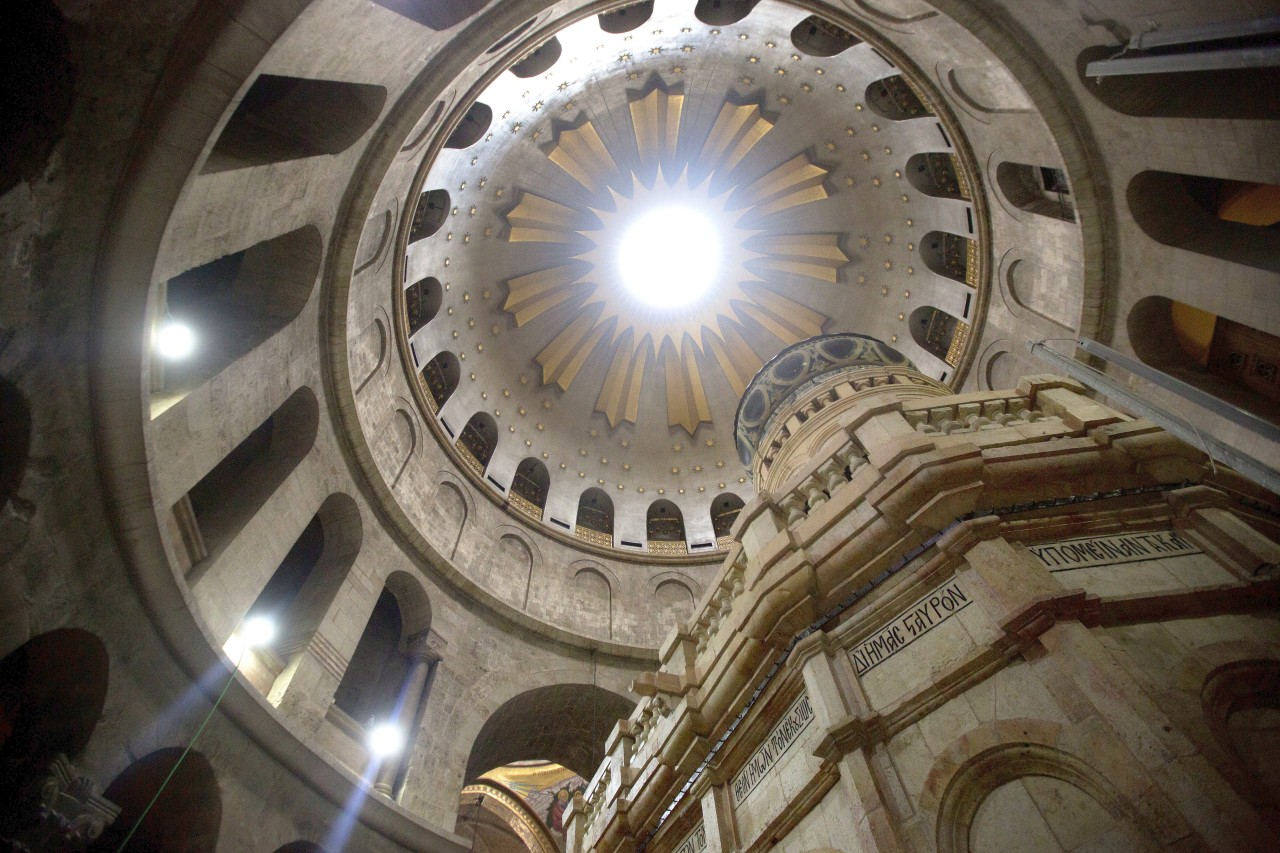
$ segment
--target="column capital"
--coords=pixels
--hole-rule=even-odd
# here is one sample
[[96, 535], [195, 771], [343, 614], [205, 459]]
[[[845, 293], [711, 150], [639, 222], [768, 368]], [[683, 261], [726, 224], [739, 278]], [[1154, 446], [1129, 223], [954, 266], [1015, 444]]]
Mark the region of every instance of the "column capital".
[[425, 661], [429, 663], [438, 661], [442, 658], [444, 649], [448, 642], [432, 629], [429, 628], [409, 637], [407, 645], [407, 655], [412, 662]]

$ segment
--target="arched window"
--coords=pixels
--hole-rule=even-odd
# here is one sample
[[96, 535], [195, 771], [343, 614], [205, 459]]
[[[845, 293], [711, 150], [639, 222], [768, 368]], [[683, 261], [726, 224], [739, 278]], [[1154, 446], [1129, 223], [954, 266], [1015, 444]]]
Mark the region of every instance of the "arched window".
[[377, 5], [383, 7], [429, 28], [438, 31], [450, 29], [481, 10], [485, 4], [485, 0], [372, 0]]
[[477, 412], [470, 418], [460, 434], [456, 446], [466, 463], [477, 475], [482, 475], [487, 467], [497, 444], [498, 432], [496, 422], [493, 417], [484, 412]]
[[668, 500], [661, 499], [651, 503], [646, 516], [646, 533], [650, 552], [670, 555], [687, 553], [686, 536], [682, 513], [674, 503]]
[[545, 465], [537, 459], [530, 457], [523, 460], [517, 468], [510, 489], [510, 501], [513, 507], [536, 520], [541, 520], [550, 486], [550, 476]]
[[957, 365], [964, 345], [968, 338], [969, 325], [957, 318], [932, 306], [923, 306], [914, 310], [910, 316], [909, 323], [912, 338], [921, 348], [953, 367]]
[[861, 39], [844, 29], [817, 15], [811, 15], [792, 28], [791, 40], [796, 49], [811, 56], [820, 57], [831, 57], [861, 43]]
[[0, 379], [0, 511], [5, 506], [21, 484], [28, 462], [31, 427], [30, 411], [24, 396], [16, 386], [4, 379]]
[[128, 765], [104, 790], [103, 797], [121, 806], [120, 814], [89, 849], [95, 853], [112, 853], [118, 850], [145, 811], [145, 817], [129, 841], [129, 850], [144, 853], [168, 853], [175, 850], [184, 853], [212, 853], [216, 852], [222, 814], [222, 803], [217, 778], [209, 761], [201, 752], [193, 750], [186, 752], [180, 747], [169, 747], [154, 751]]
[[348, 495], [334, 494], [327, 498], [293, 545], [246, 614], [245, 618], [262, 617], [269, 619], [276, 628], [272, 648], [245, 650], [242, 671], [277, 706], [294, 673], [293, 660], [304, 650], [323, 621], [360, 549], [362, 538], [362, 525], [358, 507]]
[[927, 268], [939, 275], [973, 286], [977, 283], [971, 278], [977, 274], [976, 256], [976, 241], [948, 232], [932, 231], [924, 235], [919, 244], [919, 252]]
[[1158, 171], [1145, 171], [1135, 176], [1128, 185], [1127, 200], [1134, 220], [1153, 239], [1164, 244], [1273, 272], [1280, 272], [1280, 231], [1275, 226], [1280, 220], [1280, 185], [1252, 183]]
[[440, 229], [448, 215], [450, 207], [450, 195], [445, 189], [434, 189], [422, 194], [415, 209], [409, 235], [410, 243], [432, 236]]
[[711, 505], [711, 518], [714, 534], [720, 547], [725, 547], [724, 540], [730, 537], [732, 527], [744, 505], [743, 499], [732, 493], [723, 493], [715, 498]]
[[254, 81], [226, 125], [205, 162], [203, 172], [207, 174], [322, 155], [340, 154], [362, 137], [380, 115], [388, 93], [382, 86], [339, 81], [310, 79], [264, 74]]
[[760, 0], [698, 0], [694, 12], [696, 18], [703, 23], [712, 26], [726, 26], [738, 23], [748, 16]]
[[580, 497], [577, 511], [575, 533], [577, 537], [589, 542], [606, 547], [612, 546], [614, 529], [614, 511], [613, 502], [603, 490], [594, 487], [584, 491]]
[[153, 389], [157, 394], [156, 402], [170, 402], [216, 375], [289, 324], [300, 313], [310, 297], [320, 269], [323, 248], [320, 233], [313, 225], [304, 227], [202, 265], [170, 278], [160, 293], [157, 321], [162, 323], [171, 318], [191, 328], [197, 341], [194, 353], [181, 361], [164, 361], [153, 357]]
[[511, 73], [515, 76], [523, 79], [532, 78], [549, 70], [558, 60], [562, 53], [562, 46], [557, 37], [553, 37], [535, 49], [510, 68]]
[[405, 290], [405, 298], [408, 330], [411, 336], [434, 318], [441, 307], [443, 290], [440, 281], [434, 277], [427, 277], [415, 283]]
[[1082, 51], [1077, 60], [1078, 75], [1085, 88], [1109, 108], [1129, 116], [1208, 119], [1274, 120], [1280, 118], [1280, 105], [1274, 93], [1280, 89], [1280, 67], [1238, 69], [1183, 71], [1172, 74], [1147, 73], [1091, 78], [1085, 73], [1089, 62], [1113, 58], [1118, 50], [1115, 46], [1101, 45]]
[[955, 155], [944, 152], [916, 153], [909, 158], [904, 168], [907, 179], [916, 189], [928, 196], [939, 198], [962, 200], [971, 198], [968, 183], [962, 180]]
[[1131, 346], [1142, 361], [1204, 391], [1280, 424], [1280, 337], [1161, 296], [1150, 296], [1138, 301], [1129, 314], [1127, 326]]
[[460, 377], [460, 363], [456, 355], [447, 351], [441, 351], [421, 370], [421, 377], [428, 393], [428, 401], [432, 408], [434, 414], [438, 414], [441, 409], [457, 387]]
[[1200, 692], [1204, 712], [1211, 731], [1227, 749], [1239, 774], [1228, 779], [1265, 820], [1274, 826], [1280, 819], [1280, 685], [1280, 661], [1262, 659], [1246, 659], [1220, 667], [1211, 672]]
[[297, 390], [270, 416], [244, 439], [177, 502], [173, 509], [174, 526], [179, 531], [190, 563], [196, 565], [222, 552], [248, 523], [312, 448], [317, 431], [319, 417], [317, 400], [310, 388], [304, 387]]
[[486, 133], [492, 121], [493, 113], [491, 107], [481, 102], [475, 102], [471, 106], [446, 141], [444, 147], [448, 149], [466, 149], [480, 140]]
[[998, 165], [996, 172], [997, 183], [1005, 198], [1013, 205], [1025, 211], [1066, 221], [1075, 221], [1075, 213], [1065, 172], [1056, 168], [1008, 162], [1003, 162]]
[[900, 121], [934, 115], [916, 91], [902, 75], [895, 75], [869, 83], [865, 93], [865, 99], [870, 109], [885, 118], [896, 121]]
[[404, 665], [397, 655], [403, 631], [403, 617], [395, 595], [384, 587], [365, 626], [334, 696], [334, 704], [359, 724], [367, 727], [372, 722], [388, 719], [393, 712], [396, 693], [404, 674]]
[[615, 34], [620, 34], [628, 32], [645, 23], [652, 16], [654, 4], [653, 0], [644, 0], [644, 2], [635, 3], [612, 11], [598, 15], [599, 25], [604, 32]]

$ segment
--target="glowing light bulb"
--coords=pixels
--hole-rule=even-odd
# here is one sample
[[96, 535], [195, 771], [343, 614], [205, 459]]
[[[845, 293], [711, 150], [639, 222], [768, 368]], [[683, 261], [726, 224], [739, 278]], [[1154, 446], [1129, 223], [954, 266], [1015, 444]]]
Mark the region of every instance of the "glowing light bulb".
[[640, 301], [659, 308], [676, 308], [690, 304], [703, 295], [712, 285], [720, 263], [719, 239], [711, 220], [699, 211], [684, 207], [663, 207], [651, 210], [635, 222], [623, 237], [619, 253], [619, 269], [626, 288]]
[[383, 758], [399, 753], [404, 745], [404, 734], [400, 727], [392, 723], [384, 722], [373, 727], [370, 731], [368, 738], [369, 749], [378, 757]]
[[275, 635], [276, 630], [274, 622], [266, 616], [252, 616], [243, 623], [240, 633], [242, 640], [250, 647], [261, 647], [271, 642]]
[[161, 325], [155, 336], [155, 349], [164, 358], [168, 360], [181, 360], [190, 356], [194, 351], [196, 342], [194, 333], [190, 327], [185, 324], [172, 320], [168, 320]]

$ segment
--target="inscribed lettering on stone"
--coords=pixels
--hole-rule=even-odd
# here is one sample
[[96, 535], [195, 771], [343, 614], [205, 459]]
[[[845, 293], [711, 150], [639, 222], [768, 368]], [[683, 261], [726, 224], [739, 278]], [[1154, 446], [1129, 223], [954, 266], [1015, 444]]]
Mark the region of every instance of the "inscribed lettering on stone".
[[674, 850], [674, 853], [700, 853], [707, 848], [704, 824], [700, 822], [681, 842]]
[[972, 599], [963, 591], [958, 580], [953, 580], [916, 601], [901, 615], [850, 651], [857, 675], [861, 676], [901, 651], [916, 640], [969, 605]]
[[1180, 537], [1174, 531], [1153, 531], [1140, 533], [1079, 538], [1052, 543], [1028, 546], [1029, 550], [1052, 572], [1203, 553], [1200, 549]]
[[808, 695], [803, 693], [791, 706], [744, 767], [733, 780], [733, 793], [735, 806], [741, 805], [767, 775], [779, 762], [813, 720], [813, 712]]

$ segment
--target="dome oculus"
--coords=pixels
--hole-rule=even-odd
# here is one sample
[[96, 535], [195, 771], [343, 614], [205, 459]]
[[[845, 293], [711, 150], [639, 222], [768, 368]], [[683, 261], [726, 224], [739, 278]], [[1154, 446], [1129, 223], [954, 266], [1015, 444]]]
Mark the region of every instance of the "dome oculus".
[[628, 227], [621, 243], [618, 261], [620, 276], [628, 291], [642, 302], [660, 308], [674, 308], [686, 306], [702, 297], [714, 284], [720, 261], [719, 236], [710, 218], [697, 209], [683, 206], [662, 206], [644, 213]]

